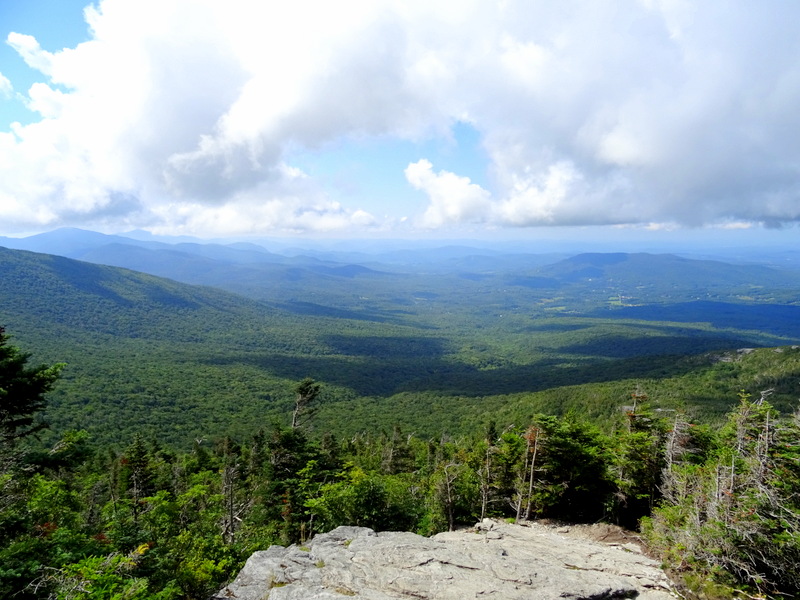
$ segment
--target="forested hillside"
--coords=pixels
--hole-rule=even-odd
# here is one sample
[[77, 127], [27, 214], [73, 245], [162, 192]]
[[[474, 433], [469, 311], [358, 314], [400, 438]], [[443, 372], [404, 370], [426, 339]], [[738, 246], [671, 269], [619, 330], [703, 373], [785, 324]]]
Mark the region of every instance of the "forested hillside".
[[204, 599], [236, 571], [251, 552], [274, 543], [299, 542], [342, 523], [432, 533], [490, 516], [520, 520], [543, 517], [577, 521], [604, 520], [644, 530], [653, 547], [693, 593], [719, 596], [794, 593], [798, 546], [797, 406], [800, 359], [797, 294], [791, 272], [648, 255], [580, 255], [559, 262], [515, 255], [493, 261], [467, 257], [463, 248], [445, 252], [445, 261], [414, 271], [404, 266], [265, 257], [272, 266], [263, 270], [261, 251], [249, 247], [172, 249], [143, 245], [140, 259], [150, 265], [149, 252], [176, 252], [192, 278], [205, 266], [225, 278], [248, 272], [240, 294], [62, 257], [0, 248], [1, 397], [0, 595], [24, 598]]
[[[37, 359], [66, 362], [62, 383], [51, 399], [49, 413], [55, 424], [51, 437], [66, 429], [87, 429], [96, 440], [128, 443], [137, 431], [184, 448], [198, 437], [251, 434], [262, 425], [286, 420], [292, 400], [289, 391], [293, 383], [309, 375], [324, 384], [320, 429], [350, 435], [366, 429], [390, 429], [397, 424], [423, 435], [466, 432], [497, 410], [511, 421], [525, 418], [532, 410], [555, 413], [578, 407], [602, 422], [619, 409], [623, 398], [642, 385], [667, 407], [686, 404], [705, 418], [721, 418], [738, 389], [757, 389], [753, 373], [732, 375], [724, 369], [740, 364], [685, 356], [763, 345], [772, 346], [797, 341], [795, 306], [783, 305], [784, 321], [732, 322], [693, 320], [670, 305], [651, 306], [651, 314], [625, 316], [626, 308], [580, 314], [587, 300], [581, 291], [576, 299], [521, 287], [505, 292], [468, 279], [463, 287], [446, 288], [449, 302], [421, 292], [364, 307], [358, 298], [348, 307], [297, 299], [292, 302], [259, 302], [207, 287], [189, 286], [139, 273], [47, 255], [0, 249], [0, 318], [19, 341], [37, 349]], [[771, 310], [771, 304], [724, 305], [750, 314]], [[776, 405], [788, 410], [794, 397], [790, 388], [775, 397]], [[657, 321], [657, 311], [673, 311]]]
[[699, 301], [770, 304], [795, 304], [799, 301], [800, 269], [791, 253], [764, 256], [764, 264], [688, 258], [670, 254], [630, 253], [536, 254], [493, 250], [481, 247], [457, 246], [418, 248], [411, 242], [394, 250], [382, 249], [379, 243], [369, 253], [284, 247], [282, 254], [255, 244], [169, 243], [112, 236], [76, 229], [62, 229], [21, 239], [0, 238], [0, 245], [72, 258], [93, 263], [123, 267], [191, 284], [209, 285], [261, 300], [282, 303], [305, 312], [335, 308], [352, 312], [360, 318], [380, 320], [397, 311], [406, 317], [424, 308], [440, 313], [455, 311], [470, 318], [483, 315], [487, 308], [513, 312], [542, 309], [575, 313], [595, 309]]
[[800, 450], [798, 417], [781, 417], [769, 404], [769, 390], [754, 398], [741, 392], [722, 429], [697, 423], [684, 411], [655, 409], [645, 393], [632, 393], [604, 432], [576, 411], [561, 417], [536, 413], [515, 428], [492, 421], [467, 436], [424, 438], [394, 428], [391, 433], [370, 431], [340, 440], [328, 433], [315, 442], [308, 434], [321, 388], [310, 378], [294, 386], [291, 426], [272, 425], [244, 438], [197, 439], [189, 452], [174, 452], [150, 435], [137, 435], [121, 450], [94, 442], [83, 432], [66, 432], [49, 450], [28, 444], [61, 366], [37, 366], [0, 331], [0, 436], [0, 594], [8, 598], [204, 600], [237, 572], [247, 555], [272, 544], [303, 543], [315, 533], [346, 524], [427, 534], [473, 523], [488, 516], [520, 521], [542, 517], [577, 522], [608, 521], [635, 528], [642, 521], [644, 535], [689, 593], [711, 598], [792, 596], [800, 585], [795, 567], [800, 551]]
[[[758, 392], [757, 374], [715, 354], [743, 347], [784, 345], [798, 341], [799, 306], [764, 303], [665, 303], [582, 310], [608, 296], [607, 288], [591, 296], [581, 287], [573, 294], [523, 286], [504, 288], [480, 278], [439, 277], [440, 294], [418, 290], [438, 278], [404, 276], [374, 287], [372, 297], [357, 297], [347, 306], [339, 304], [343, 296], [320, 296], [313, 286], [306, 296], [279, 302], [255, 301], [207, 287], [190, 286], [144, 274], [47, 255], [0, 249], [0, 318], [19, 340], [35, 348], [41, 360], [67, 362], [61, 384], [51, 399], [49, 413], [56, 424], [51, 436], [65, 429], [87, 429], [96, 440], [128, 443], [138, 431], [184, 448], [198, 437], [251, 434], [262, 425], [286, 420], [292, 400], [289, 390], [294, 382], [310, 375], [324, 384], [321, 429], [351, 435], [366, 429], [390, 429], [397, 424], [423, 435], [466, 432], [498, 410], [512, 423], [536, 411], [558, 414], [575, 407], [603, 422], [616, 412], [630, 391], [643, 387], [667, 408], [685, 404], [704, 418], [719, 419], [730, 406], [730, 399], [740, 388]], [[794, 398], [791, 387], [780, 386], [774, 404], [788, 411]], [[615, 255], [604, 261], [594, 256], [570, 262], [621, 264], [629, 259]], [[328, 277], [342, 277], [343, 271], [328, 266]], [[400, 282], [407, 292], [399, 297]]]

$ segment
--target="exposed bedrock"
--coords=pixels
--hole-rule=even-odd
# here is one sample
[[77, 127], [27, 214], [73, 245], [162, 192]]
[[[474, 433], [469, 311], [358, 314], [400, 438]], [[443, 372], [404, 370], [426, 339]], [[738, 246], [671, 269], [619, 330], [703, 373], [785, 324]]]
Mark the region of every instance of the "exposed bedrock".
[[212, 599], [263, 600], [331, 600], [352, 597], [376, 600], [407, 598], [453, 600], [492, 598], [500, 600], [545, 599], [587, 599], [639, 598], [643, 600], [672, 600], [669, 581], [656, 562], [642, 554], [640, 547], [617, 529], [607, 526], [556, 527], [539, 523], [515, 524], [485, 520], [472, 529], [438, 534], [429, 539], [412, 533], [388, 532], [378, 533], [363, 527], [340, 527], [328, 533], [317, 535], [303, 546], [273, 547], [253, 554], [235, 580], [216, 594]]

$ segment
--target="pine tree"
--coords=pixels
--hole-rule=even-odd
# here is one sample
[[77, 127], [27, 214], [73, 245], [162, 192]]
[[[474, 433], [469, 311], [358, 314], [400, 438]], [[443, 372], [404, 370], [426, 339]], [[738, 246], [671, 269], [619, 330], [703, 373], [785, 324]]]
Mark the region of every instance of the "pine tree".
[[313, 405], [321, 391], [321, 385], [312, 379], [307, 377], [300, 382], [296, 387], [295, 407], [292, 415], [291, 428], [296, 429], [307, 423], [316, 411], [317, 407]]
[[39, 431], [47, 426], [44, 421], [37, 420], [37, 416], [46, 406], [45, 394], [52, 389], [64, 365], [59, 363], [52, 366], [41, 365], [33, 367], [27, 365], [30, 355], [9, 344], [9, 337], [0, 326], [0, 443], [7, 445]]

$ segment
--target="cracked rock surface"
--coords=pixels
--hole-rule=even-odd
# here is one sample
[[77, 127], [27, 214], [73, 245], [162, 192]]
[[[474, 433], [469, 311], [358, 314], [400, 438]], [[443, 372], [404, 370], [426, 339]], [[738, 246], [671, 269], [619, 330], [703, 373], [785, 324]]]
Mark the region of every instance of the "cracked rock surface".
[[340, 600], [351, 597], [373, 600], [387, 600], [407, 598], [454, 600], [493, 598], [498, 600], [547, 599], [588, 599], [639, 598], [643, 600], [672, 600], [669, 581], [656, 562], [644, 556], [638, 546], [617, 537], [613, 544], [597, 541], [606, 537], [587, 527], [555, 527], [537, 523], [521, 525], [485, 520], [473, 529], [444, 533], [428, 538], [409, 533], [389, 532], [378, 533], [363, 527], [340, 527], [328, 533], [317, 535], [304, 546], [273, 547], [253, 554], [235, 580], [216, 594], [211, 600]]

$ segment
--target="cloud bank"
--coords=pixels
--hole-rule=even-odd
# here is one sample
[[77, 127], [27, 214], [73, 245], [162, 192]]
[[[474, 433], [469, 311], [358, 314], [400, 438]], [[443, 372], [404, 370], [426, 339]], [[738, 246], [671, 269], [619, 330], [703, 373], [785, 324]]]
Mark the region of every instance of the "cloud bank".
[[[429, 204], [408, 221], [429, 229], [469, 224], [490, 227], [669, 223], [690, 226], [762, 223], [775, 226], [800, 220], [800, 37], [796, 33], [800, 4], [665, 0], [534, 1], [367, 0], [272, 2], [196, 0], [102, 0], [84, 11], [92, 39], [75, 47], [51, 52], [23, 32], [8, 32], [7, 42], [43, 80], [22, 93], [39, 120], [0, 132], [0, 221], [19, 231], [70, 224], [120, 229], [138, 227], [170, 233], [223, 234], [349, 230], [392, 226], [374, 216], [374, 207], [350, 206], [329, 196], [322, 184], [289, 163], [293, 151], [320, 151], [336, 140], [372, 138], [410, 140], [447, 137], [457, 121], [478, 130], [489, 162], [487, 189], [474, 183], [474, 174], [443, 171], [424, 156], [404, 166], [411, 208], [420, 190]], [[0, 100], [15, 93], [14, 82], [0, 75]]]

